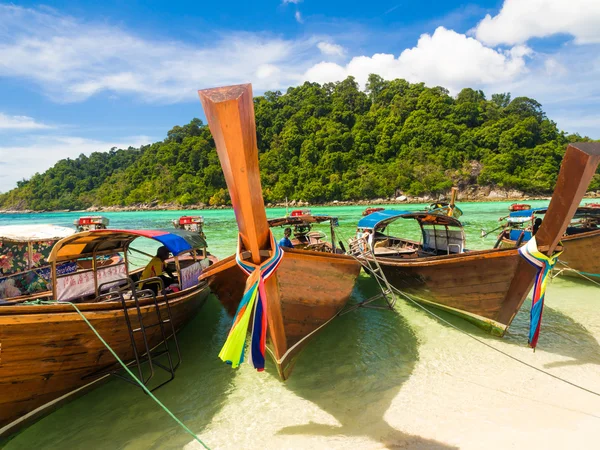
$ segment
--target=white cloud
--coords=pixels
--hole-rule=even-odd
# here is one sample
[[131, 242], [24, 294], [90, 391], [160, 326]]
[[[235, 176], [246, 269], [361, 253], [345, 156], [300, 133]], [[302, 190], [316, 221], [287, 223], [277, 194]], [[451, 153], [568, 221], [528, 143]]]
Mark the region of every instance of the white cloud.
[[0, 158], [3, 175], [0, 179], [0, 192], [4, 192], [16, 187], [16, 182], [24, 178], [28, 179], [37, 172], [43, 172], [55, 164], [58, 160], [68, 158], [76, 158], [82, 153], [88, 155], [93, 152], [109, 150], [113, 147], [121, 148], [136, 147], [150, 143], [152, 139], [146, 136], [138, 136], [110, 141], [104, 141], [89, 139], [73, 136], [38, 136], [34, 138], [30, 136], [25, 140], [8, 145], [0, 145]]
[[[297, 76], [313, 63], [315, 38], [288, 40], [259, 33], [229, 33], [225, 36], [211, 36], [206, 42], [194, 45], [182, 42], [159, 40], [154, 41], [141, 38], [119, 28], [103, 24], [88, 23], [50, 12], [5, 5], [0, 5], [0, 76], [24, 78], [41, 87], [44, 93], [53, 99], [60, 102], [82, 101], [103, 91], [130, 94], [141, 97], [146, 101], [177, 102], [184, 100], [196, 101], [196, 90], [203, 87], [252, 81], [256, 91], [285, 87], [300, 82]], [[268, 77], [259, 67], [278, 67]]]
[[342, 56], [345, 54], [345, 50], [342, 46], [335, 44], [327, 42], [318, 42], [317, 46], [321, 52], [326, 55], [335, 56]]
[[489, 45], [507, 44], [512, 45], [527, 42], [530, 38], [537, 37], [541, 38], [562, 33], [573, 36], [578, 44], [593, 43], [600, 43], [600, 0], [505, 0], [501, 11], [494, 17], [487, 15], [475, 28], [474, 33], [478, 40]]
[[26, 116], [11, 116], [0, 112], [0, 132], [4, 130], [9, 131], [22, 131], [27, 130], [27, 131], [53, 128], [50, 126], [42, 123], [36, 122], [33, 118]]
[[303, 17], [302, 16], [300, 12], [301, 11], [296, 11], [294, 16], [297, 22], [301, 24], [304, 23]]
[[282, 4], [298, 4], [302, 2], [302, 0], [282, 0]]
[[[516, 95], [530, 96], [541, 102], [552, 119], [552, 112], [577, 111], [576, 117], [595, 116], [596, 105], [600, 102], [600, 44], [564, 45], [546, 54], [534, 51], [522, 44], [498, 50], [475, 38], [488, 19], [483, 20], [473, 38], [442, 27], [429, 34], [423, 34], [413, 48], [398, 48], [395, 54], [354, 54], [333, 42], [351, 42], [342, 35], [317, 35], [286, 39], [266, 33], [246, 33], [231, 31], [222, 34], [214, 33], [204, 41], [186, 42], [143, 38], [123, 28], [104, 23], [91, 23], [43, 9], [38, 10], [0, 4], [0, 76], [26, 80], [57, 102], [84, 101], [93, 95], [128, 96], [148, 102], [197, 102], [196, 89], [252, 81], [256, 93], [297, 85], [306, 80], [324, 82], [341, 80], [352, 74], [363, 86], [370, 73], [377, 73], [388, 79], [401, 77], [411, 81], [444, 86], [455, 92], [464, 87], [482, 88], [489, 94], [509, 91]], [[595, 30], [584, 26], [571, 30], [579, 42], [590, 42]], [[521, 4], [539, 5], [541, 1], [508, 2], [494, 20]], [[22, 129], [48, 126], [22, 117]], [[568, 131], [582, 131], [593, 137], [600, 137], [596, 129], [577, 127]], [[598, 1], [588, 6], [590, 21], [595, 22]], [[522, 23], [523, 17], [513, 17], [516, 29], [522, 29]], [[522, 42], [530, 33], [521, 38], [506, 41]], [[582, 121], [589, 128], [596, 122]], [[579, 0], [572, 0], [571, 4], [582, 5]], [[0, 122], [9, 123], [5, 116]]]
[[424, 82], [430, 85], [440, 85], [455, 91], [467, 86], [472, 87], [487, 85], [513, 80], [527, 71], [525, 57], [532, 52], [527, 46], [517, 46], [505, 51], [496, 50], [485, 46], [475, 39], [438, 26], [433, 35], [423, 34], [415, 47], [403, 51], [397, 59], [392, 54], [375, 54], [371, 56], [358, 56], [351, 59], [349, 63], [343, 66], [329, 62], [323, 62], [311, 67], [304, 76], [311, 81], [324, 82], [342, 79], [349, 75], [354, 76], [360, 84], [364, 85], [370, 73], [376, 73], [388, 79], [403, 78], [413, 82]]

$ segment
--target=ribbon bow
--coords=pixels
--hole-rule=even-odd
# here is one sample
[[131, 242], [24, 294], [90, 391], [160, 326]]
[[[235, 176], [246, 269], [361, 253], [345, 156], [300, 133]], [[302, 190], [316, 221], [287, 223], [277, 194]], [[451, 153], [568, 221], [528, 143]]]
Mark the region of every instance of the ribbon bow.
[[265, 288], [265, 281], [275, 272], [283, 257], [283, 252], [276, 242], [274, 236], [270, 233], [271, 246], [273, 253], [269, 259], [258, 265], [242, 260], [240, 256], [241, 252], [240, 239], [238, 239], [238, 246], [236, 254], [236, 261], [240, 268], [248, 275], [245, 292], [236, 312], [228, 337], [219, 354], [220, 358], [234, 368], [238, 367], [244, 359], [246, 337], [251, 317], [252, 319], [249, 363], [259, 371], [264, 371], [267, 328], [267, 300]]
[[523, 258], [536, 268], [537, 272], [535, 279], [530, 316], [529, 346], [535, 349], [538, 340], [541, 324], [544, 302], [545, 293], [550, 272], [556, 263], [562, 251], [549, 256], [542, 253], [538, 250], [535, 237], [532, 237], [525, 246], [520, 247], [518, 251]]

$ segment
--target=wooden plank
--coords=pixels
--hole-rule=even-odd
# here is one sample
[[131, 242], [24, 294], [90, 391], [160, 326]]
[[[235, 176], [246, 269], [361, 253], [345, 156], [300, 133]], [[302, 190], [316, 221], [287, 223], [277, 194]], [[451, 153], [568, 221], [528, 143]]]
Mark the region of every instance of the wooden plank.
[[261, 263], [260, 249], [269, 249], [269, 227], [266, 216], [260, 181], [252, 89], [250, 84], [244, 84], [198, 91], [216, 147], [226, 181], [244, 247], [252, 253], [252, 259], [255, 264]]

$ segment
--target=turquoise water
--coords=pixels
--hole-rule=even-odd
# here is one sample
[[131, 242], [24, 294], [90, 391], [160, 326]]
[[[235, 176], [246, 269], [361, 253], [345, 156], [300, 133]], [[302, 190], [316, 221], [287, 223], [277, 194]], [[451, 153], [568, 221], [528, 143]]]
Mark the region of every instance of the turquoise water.
[[[232, 209], [225, 210], [124, 212], [107, 212], [101, 214], [110, 219], [110, 228], [133, 229], [172, 229], [171, 221], [182, 215], [202, 215], [205, 219], [205, 229], [210, 252], [220, 257], [225, 257], [235, 252], [237, 227]], [[498, 233], [492, 233], [485, 239], [481, 239], [481, 228], [490, 231], [499, 225], [498, 218], [507, 214], [507, 209], [511, 202], [490, 202], [488, 203], [464, 203], [459, 205], [464, 213], [462, 219], [467, 237], [467, 247], [473, 249], [487, 248], [494, 245]], [[58, 212], [56, 213], [21, 214], [0, 214], [0, 225], [37, 224], [49, 223], [60, 226], [73, 227], [73, 221], [86, 213], [70, 212]], [[340, 226], [337, 231], [340, 238], [352, 236], [355, 232], [357, 222], [366, 206], [342, 206], [338, 207], [311, 207], [313, 214], [327, 214], [339, 217]], [[394, 233], [415, 238], [419, 238], [419, 227], [414, 220], [402, 220], [394, 224]], [[268, 208], [267, 213], [268, 219], [285, 216], [285, 208]], [[408, 205], [399, 205], [393, 209], [404, 210], [421, 210], [427, 205], [412, 204]], [[546, 206], [548, 201], [530, 201], [533, 207]], [[283, 237], [283, 229], [275, 229], [276, 238]], [[324, 224], [319, 228], [328, 233], [328, 225]]]
[[[524, 367], [474, 341], [405, 302], [397, 302], [396, 311], [362, 310], [340, 316], [312, 341], [299, 358], [291, 380], [282, 383], [270, 363], [264, 373], [257, 373], [245, 365], [234, 371], [216, 358], [231, 322], [213, 296], [179, 337], [184, 361], [174, 381], [157, 391], [157, 396], [211, 448], [473, 448], [537, 447], [536, 430], [543, 431], [548, 448], [576, 445], [576, 439], [595, 438], [600, 416], [600, 401], [593, 396]], [[62, 407], [3, 444], [8, 449], [164, 449], [199, 448], [193, 441], [140, 390], [120, 380], [115, 379]], [[542, 333], [536, 353], [526, 348], [528, 328], [528, 305], [523, 306], [505, 339], [491, 338], [462, 320], [441, 314], [455, 326], [514, 356], [543, 369], [592, 389], [600, 389], [600, 289], [589, 282], [555, 279], [548, 288]], [[235, 252], [236, 226], [232, 210], [103, 213], [115, 228], [171, 228], [171, 220], [187, 213], [204, 215], [210, 252], [222, 258]], [[497, 218], [506, 214], [509, 202], [461, 204], [469, 249], [493, 247], [497, 233], [481, 240], [481, 229], [490, 230], [498, 226]], [[81, 213], [46, 213], [21, 215], [0, 215], [0, 225], [27, 223], [47, 223], [70, 226]], [[353, 235], [363, 207], [313, 207], [312, 212], [339, 216], [338, 239]], [[377, 292], [373, 281], [361, 274], [351, 301], [366, 299]], [[399, 234], [418, 236], [418, 225], [404, 220], [396, 229]], [[268, 218], [284, 215], [284, 209], [268, 209]], [[420, 209], [423, 205], [405, 205], [396, 209]], [[541, 202], [531, 202], [535, 207], [547, 204]], [[282, 230], [275, 230], [276, 237], [281, 238]]]

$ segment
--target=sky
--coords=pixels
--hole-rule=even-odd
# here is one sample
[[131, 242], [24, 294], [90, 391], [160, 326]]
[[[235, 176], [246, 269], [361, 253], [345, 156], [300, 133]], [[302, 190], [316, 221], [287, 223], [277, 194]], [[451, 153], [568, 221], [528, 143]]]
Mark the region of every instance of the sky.
[[369, 74], [447, 87], [454, 96], [464, 87], [482, 89], [488, 97], [501, 91], [536, 98], [560, 129], [600, 139], [600, 0], [517, 0], [465, 2], [428, 0], [416, 1], [288, 0], [207, 2], [114, 0], [92, 1], [88, 0], [4, 3], [0, 0], [0, 193], [14, 188], [17, 181], [47, 169], [60, 159], [118, 148], [134, 147], [164, 139], [169, 128], [204, 117], [196, 90], [216, 86], [252, 82], [255, 95], [268, 90], [283, 90], [307, 81], [339, 81], [352, 74], [363, 88]]

